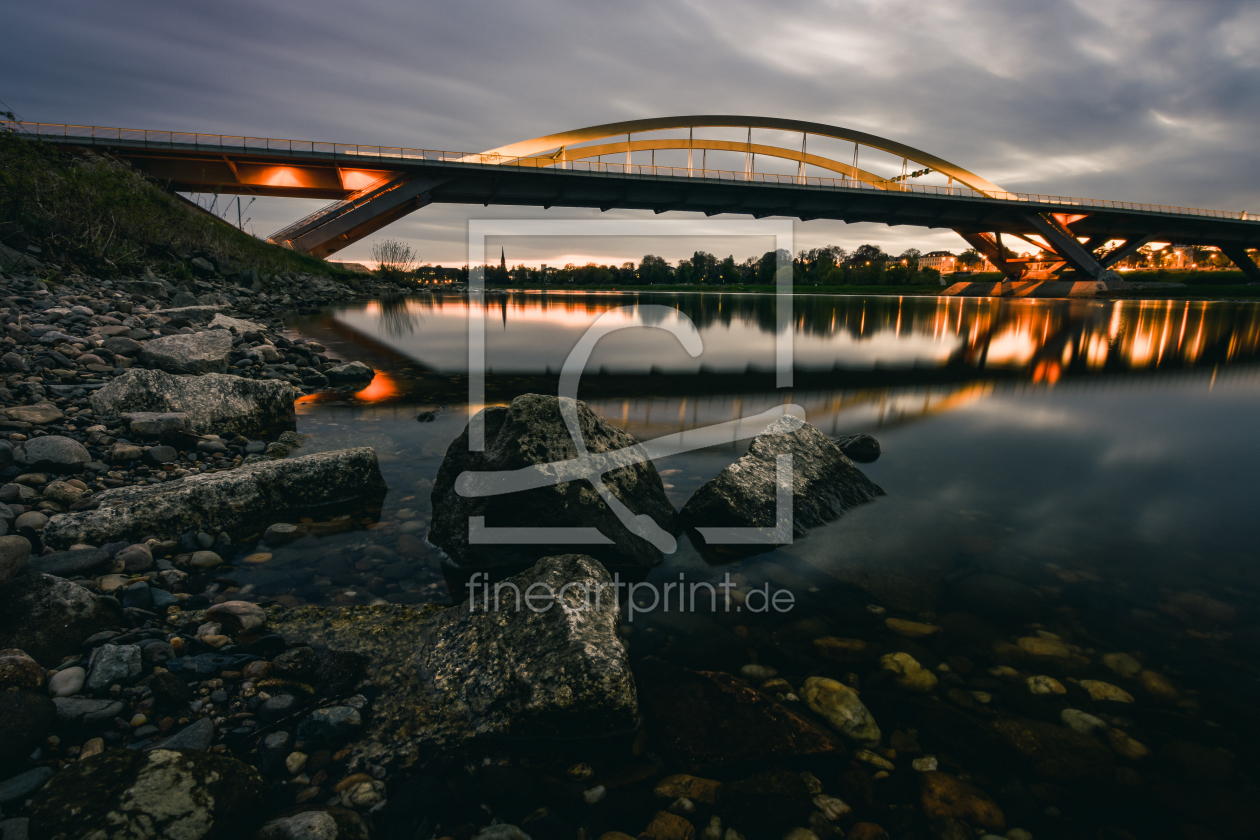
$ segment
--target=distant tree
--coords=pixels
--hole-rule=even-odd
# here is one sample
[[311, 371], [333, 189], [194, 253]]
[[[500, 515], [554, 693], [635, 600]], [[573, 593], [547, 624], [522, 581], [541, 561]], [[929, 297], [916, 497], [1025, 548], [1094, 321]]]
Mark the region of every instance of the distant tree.
[[719, 273], [719, 279], [722, 284], [736, 284], [740, 283], [742, 276], [737, 265], [732, 255], [721, 262]]
[[855, 250], [850, 258], [850, 262], [860, 265], [871, 264], [880, 264], [885, 263], [893, 259], [891, 256], [884, 252], [879, 245], [864, 244], [860, 246]]
[[982, 263], [984, 259], [973, 247], [962, 252], [957, 259], [958, 263], [969, 269]]
[[697, 284], [714, 283], [719, 281], [720, 273], [718, 269], [719, 263], [715, 255], [702, 251], [695, 251], [690, 261], [692, 277], [692, 282]]
[[417, 267], [419, 255], [408, 245], [396, 240], [387, 239], [374, 242], [372, 249], [372, 256], [377, 265], [377, 270], [392, 273], [404, 274], [413, 271]]
[[672, 278], [672, 273], [668, 262], [659, 256], [651, 255], [645, 255], [640, 264], [638, 272], [639, 282], [643, 284], [668, 284]]
[[917, 249], [912, 247], [907, 249], [897, 257], [897, 260], [906, 266], [911, 275], [918, 272], [920, 258], [923, 254]]

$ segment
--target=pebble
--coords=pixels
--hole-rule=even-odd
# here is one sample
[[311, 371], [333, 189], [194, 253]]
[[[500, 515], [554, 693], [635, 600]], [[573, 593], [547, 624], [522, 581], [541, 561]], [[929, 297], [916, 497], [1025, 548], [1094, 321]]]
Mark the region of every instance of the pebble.
[[1017, 646], [1029, 656], [1053, 658], [1070, 658], [1072, 653], [1068, 646], [1056, 638], [1047, 638], [1040, 636], [1020, 637], [1016, 642]]
[[33, 659], [20, 650], [14, 649], [0, 650], [0, 690], [12, 688], [33, 689], [40, 689], [44, 682], [44, 669]]
[[1142, 671], [1142, 666], [1139, 661], [1128, 653], [1108, 653], [1101, 658], [1104, 665], [1119, 676], [1126, 678], [1131, 678]]
[[741, 667], [740, 674], [744, 677], [759, 683], [769, 680], [777, 676], [777, 672], [774, 668], [757, 664], [750, 663]]
[[1082, 680], [1079, 685], [1085, 689], [1094, 701], [1111, 701], [1127, 703], [1134, 703], [1134, 698], [1129, 693], [1112, 684], [1094, 680]]
[[854, 752], [854, 757], [859, 760], [870, 764], [881, 769], [888, 770], [892, 770], [896, 768], [891, 762], [868, 749], [862, 749]]
[[656, 785], [653, 792], [656, 797], [671, 800], [682, 797], [706, 804], [712, 805], [717, 803], [722, 786], [721, 782], [684, 774], [674, 774], [663, 779]]
[[583, 792], [583, 799], [588, 805], [592, 805], [601, 801], [605, 796], [607, 792], [606, 788], [601, 785], [587, 790]]
[[919, 772], [927, 772], [936, 770], [938, 767], [938, 760], [933, 756], [926, 756], [915, 759], [911, 762], [913, 769]]
[[1105, 729], [1106, 725], [1102, 720], [1095, 716], [1076, 709], [1064, 709], [1060, 714], [1061, 719], [1065, 725], [1077, 732], [1084, 734], [1090, 734], [1098, 729]]
[[880, 665], [882, 669], [891, 671], [897, 675], [895, 681], [896, 685], [907, 690], [923, 693], [931, 692], [938, 683], [937, 677], [930, 671], [923, 669], [919, 662], [907, 653], [897, 652], [883, 655], [880, 659]]
[[852, 812], [852, 808], [841, 799], [824, 794], [820, 794], [813, 797], [813, 803], [823, 814], [830, 821], [834, 821]]
[[214, 568], [222, 564], [223, 560], [217, 553], [207, 550], [200, 550], [192, 553], [190, 560], [190, 565], [197, 568]]
[[266, 552], [256, 552], [244, 557], [241, 562], [247, 565], [261, 565], [272, 559], [274, 554]]
[[871, 714], [860, 700], [857, 693], [842, 683], [824, 677], [809, 677], [802, 686], [801, 697], [812, 710], [826, 718], [833, 728], [861, 744], [872, 746], [878, 745], [881, 735], [879, 728]]
[[1158, 698], [1168, 700], [1180, 700], [1180, 693], [1170, 681], [1160, 673], [1150, 670], [1142, 670], [1138, 678], [1146, 691]]
[[285, 760], [285, 768], [290, 775], [298, 775], [303, 771], [308, 759], [308, 754], [298, 751], [293, 751]]
[[1057, 680], [1049, 676], [1044, 675], [1028, 676], [1026, 683], [1031, 693], [1035, 695], [1062, 694], [1066, 694], [1066, 688]]
[[29, 797], [45, 785], [54, 774], [52, 768], [41, 766], [24, 772], [0, 782], [0, 805], [9, 805], [15, 802], [19, 803]]
[[996, 677], [1005, 678], [1016, 678], [1020, 675], [1017, 670], [1009, 666], [1002, 665], [987, 668], [989, 674]]
[[1115, 752], [1126, 759], [1137, 760], [1147, 757], [1150, 753], [1150, 749], [1120, 730], [1114, 728], [1107, 731], [1108, 740]]
[[886, 618], [884, 624], [895, 634], [908, 638], [922, 638], [940, 632], [940, 626], [894, 618]]
[[86, 670], [79, 666], [73, 666], [56, 672], [49, 679], [48, 686], [50, 694], [54, 697], [68, 697], [78, 694], [83, 687], [86, 677]]

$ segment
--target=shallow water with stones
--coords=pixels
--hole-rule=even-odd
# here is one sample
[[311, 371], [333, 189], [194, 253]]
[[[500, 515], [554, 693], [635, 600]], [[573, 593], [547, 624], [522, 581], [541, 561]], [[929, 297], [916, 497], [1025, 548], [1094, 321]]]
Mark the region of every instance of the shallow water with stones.
[[[883, 457], [860, 468], [888, 494], [776, 550], [747, 558], [701, 549], [686, 536], [647, 581], [718, 582], [729, 574], [735, 595], [716, 609], [653, 609], [645, 595], [625, 620], [631, 657], [654, 655], [690, 668], [739, 674], [750, 663], [775, 669], [782, 697], [816, 674], [857, 685], [886, 737], [902, 732], [902, 752], [886, 779], [872, 762], [839, 795], [863, 800], [893, 837], [928, 832], [909, 760], [930, 753], [943, 769], [969, 776], [1004, 808], [1007, 822], [1040, 837], [1243, 837], [1260, 831], [1253, 762], [1260, 729], [1260, 625], [1255, 474], [1260, 457], [1255, 420], [1260, 409], [1260, 306], [1251, 303], [798, 296], [792, 299], [793, 388], [775, 388], [775, 300], [759, 294], [520, 293], [434, 294], [393, 302], [371, 302], [291, 320], [290, 331], [375, 367], [378, 379], [353, 397], [304, 399], [298, 407], [305, 452], [373, 445], [390, 488], [379, 520], [356, 513], [319, 521], [312, 535], [236, 567], [230, 579], [260, 595], [291, 603], [453, 603], [467, 596], [445, 589], [438, 551], [425, 543], [432, 482], [446, 450], [468, 421], [468, 318], [483, 319], [487, 369], [485, 403], [503, 403], [524, 392], [556, 393], [558, 371], [581, 334], [601, 315], [624, 327], [695, 324], [705, 349], [693, 359], [662, 329], [624, 329], [602, 340], [588, 362], [580, 394], [604, 419], [646, 441], [794, 403], [827, 435], [871, 432], [883, 444]], [[1066, 708], [1098, 716], [1107, 731], [1122, 732], [1151, 754], [1115, 746], [1107, 772], [1052, 779], [984, 727], [1009, 716], [1061, 726]], [[657, 461], [675, 507], [743, 452], [738, 441]], [[875, 653], [906, 652], [938, 677], [928, 694], [902, 689], [875, 656], [837, 663], [817, 638], [864, 639]], [[757, 609], [765, 585], [793, 593], [791, 610]], [[1097, 700], [1080, 685], [1092, 679], [1116, 685], [1133, 701]], [[1121, 675], [1102, 659], [1126, 652], [1155, 677]], [[893, 632], [889, 617], [944, 628], [915, 639]], [[1067, 656], [1034, 655], [1031, 637], [1064, 643]], [[1033, 693], [1028, 677], [1052, 677], [1064, 692]], [[744, 673], [763, 683], [767, 670]]]

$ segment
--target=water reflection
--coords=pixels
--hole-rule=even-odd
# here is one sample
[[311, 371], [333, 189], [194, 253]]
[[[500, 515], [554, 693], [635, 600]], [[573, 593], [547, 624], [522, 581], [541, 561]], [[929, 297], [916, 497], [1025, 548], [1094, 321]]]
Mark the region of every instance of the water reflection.
[[[795, 367], [800, 371], [867, 370], [878, 368], [949, 369], [1014, 373], [1037, 382], [1053, 383], [1065, 376], [1141, 370], [1157, 370], [1252, 361], [1260, 357], [1260, 308], [1251, 303], [1176, 301], [1054, 301], [971, 298], [798, 296], [792, 300]], [[498, 293], [477, 301], [466, 296], [437, 294], [404, 300], [375, 302], [338, 312], [326, 326], [340, 330], [348, 341], [376, 343], [435, 373], [465, 373], [467, 364], [467, 322], [470, 312], [485, 319], [487, 366], [494, 373], [537, 373], [558, 370], [570, 348], [590, 323], [609, 309], [628, 307], [624, 321], [646, 325], [653, 316], [644, 304], [664, 304], [698, 326], [705, 352], [694, 360], [675, 344], [651, 332], [621, 331], [602, 340], [587, 370], [623, 374], [733, 373], [773, 367], [776, 305], [772, 296], [735, 294], [593, 293]]]

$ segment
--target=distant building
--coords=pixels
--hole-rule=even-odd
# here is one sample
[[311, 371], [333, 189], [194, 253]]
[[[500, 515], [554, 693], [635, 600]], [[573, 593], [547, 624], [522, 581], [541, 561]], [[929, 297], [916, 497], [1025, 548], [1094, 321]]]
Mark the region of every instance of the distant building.
[[951, 252], [942, 250], [943, 251], [935, 251], [924, 254], [919, 257], [919, 262], [920, 268], [927, 269], [933, 269], [943, 273], [953, 272], [955, 270], [957, 258]]

